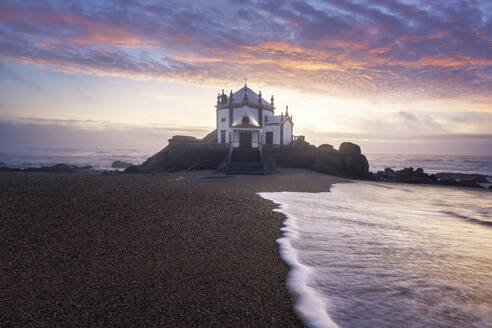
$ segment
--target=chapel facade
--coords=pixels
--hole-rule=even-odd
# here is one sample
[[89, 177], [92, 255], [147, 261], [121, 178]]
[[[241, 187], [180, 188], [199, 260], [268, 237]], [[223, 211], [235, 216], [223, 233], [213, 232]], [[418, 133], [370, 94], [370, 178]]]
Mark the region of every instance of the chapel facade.
[[227, 145], [231, 148], [250, 149], [257, 149], [261, 151], [262, 147], [267, 146], [278, 146], [289, 145], [293, 140], [293, 120], [288, 111], [288, 105], [286, 108], [285, 114], [275, 115], [274, 97], [272, 95], [269, 102], [263, 99], [261, 91], [257, 94], [252, 90], [245, 83], [244, 87], [233, 93], [232, 89], [228, 97], [223, 91], [217, 95], [216, 115], [217, 143]]

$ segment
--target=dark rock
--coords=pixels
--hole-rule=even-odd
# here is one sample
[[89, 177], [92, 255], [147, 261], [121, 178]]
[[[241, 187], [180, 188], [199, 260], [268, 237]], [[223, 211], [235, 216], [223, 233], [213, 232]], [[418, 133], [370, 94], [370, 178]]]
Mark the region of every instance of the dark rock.
[[440, 173], [428, 175], [422, 168], [418, 168], [415, 170], [411, 167], [395, 171], [387, 167], [384, 171], [377, 171], [373, 176], [377, 181], [382, 181], [417, 184], [434, 184], [452, 186], [457, 186], [477, 188], [485, 188], [480, 184], [484, 183], [488, 183], [487, 177], [483, 175], [477, 174], [449, 173]]
[[132, 165], [128, 167], [122, 172], [129, 174], [133, 174], [140, 173], [140, 172], [139, 168], [135, 165]]
[[482, 188], [482, 187], [479, 183], [474, 180], [462, 180], [457, 182], [458, 185], [463, 187], [478, 188]]
[[343, 142], [340, 146], [338, 152], [342, 155], [360, 156], [361, 154], [361, 150], [359, 146], [353, 143], [349, 142]]
[[6, 163], [1, 161], [0, 162], [0, 167], [5, 167], [6, 165]]
[[318, 147], [318, 151], [328, 152], [335, 153], [338, 151], [331, 145], [327, 144], [323, 144]]
[[118, 170], [103, 170], [102, 173], [102, 175], [109, 176], [118, 176], [120, 174]]
[[168, 172], [172, 173], [180, 171], [180, 170], [181, 169], [177, 168], [172, 167], [174, 168], [170, 168], [169, 167]]
[[39, 172], [60, 173], [71, 173], [86, 172], [92, 169], [92, 166], [87, 166], [79, 167], [77, 166], [60, 163], [52, 166], [42, 166], [39, 168], [28, 168], [22, 169], [22, 171], [29, 172]]
[[[168, 171], [172, 168], [185, 170], [198, 163], [207, 163], [202, 168], [211, 169], [216, 169], [228, 154], [228, 149], [223, 145], [215, 143], [207, 143], [191, 137], [180, 136], [176, 136], [169, 140], [169, 145], [156, 154], [146, 160], [138, 169], [142, 172], [155, 172]], [[210, 134], [206, 137], [212, 138]]]
[[345, 155], [334, 149], [331, 145], [325, 144], [316, 148], [305, 141], [303, 144], [295, 145], [293, 144], [287, 147], [273, 148], [267, 150], [275, 160], [279, 167], [304, 168], [324, 173], [340, 176], [356, 178], [362, 178], [367, 179], [369, 176], [369, 165], [365, 156], [360, 154], [360, 147], [354, 144], [347, 143], [341, 148], [345, 148]]
[[435, 183], [442, 185], [447, 185], [467, 187], [476, 188], [485, 188], [480, 184], [484, 183], [488, 183], [487, 177], [485, 175], [477, 174], [452, 173], [444, 172], [442, 173], [438, 173], [434, 175], [435, 179]]
[[354, 178], [365, 178], [368, 173], [368, 164], [367, 160], [364, 155], [355, 155], [343, 156], [343, 176]]
[[263, 149], [264, 154], [272, 157], [275, 161], [278, 167], [293, 168], [301, 168], [310, 169], [314, 163], [316, 151], [316, 147], [310, 147], [306, 145], [299, 145], [295, 146], [290, 146], [279, 148], [267, 148], [267, 147]]
[[92, 166], [88, 165], [80, 167], [75, 166], [71, 166], [74, 168], [79, 171], [83, 171], [92, 170], [93, 168]]
[[455, 179], [447, 178], [442, 178], [444, 179], [439, 179], [437, 180], [437, 184], [442, 185], [449, 185], [451, 186], [458, 185], [458, 183]]
[[366, 176], [369, 172], [369, 163], [366, 157], [366, 156], [361, 154], [361, 159], [360, 157], [361, 165], [361, 169], [362, 171]]
[[212, 169], [216, 169], [217, 167], [216, 162], [215, 162], [211, 160], [207, 160], [197, 163], [194, 164], [187, 168], [188, 171], [199, 170]]
[[393, 169], [389, 168], [385, 168], [383, 173], [386, 175], [391, 177], [395, 175], [395, 171]]
[[470, 181], [472, 180], [478, 183], [488, 183], [487, 177], [485, 175], [479, 174], [475, 174], [455, 173], [443, 172], [441, 173], [437, 173], [436, 176], [438, 180], [446, 179], [463, 180]]
[[117, 160], [113, 162], [111, 166], [113, 168], [121, 168], [125, 169], [133, 165], [133, 164], [128, 162]]
[[373, 173], [372, 172], [368, 172], [367, 177], [367, 179], [373, 181], [377, 181], [377, 176]]
[[77, 172], [77, 168], [66, 164], [56, 164], [56, 165], [49, 167], [42, 166], [41, 169], [42, 170], [46, 171], [44, 172], [64, 173], [73, 173]]
[[339, 176], [343, 176], [345, 171], [344, 168], [344, 158], [335, 153], [326, 152], [322, 151], [318, 151], [315, 156], [312, 164], [310, 168], [318, 172], [330, 174]]
[[11, 168], [3, 166], [4, 167], [0, 167], [0, 172], [19, 172], [23, 170], [19, 168]]

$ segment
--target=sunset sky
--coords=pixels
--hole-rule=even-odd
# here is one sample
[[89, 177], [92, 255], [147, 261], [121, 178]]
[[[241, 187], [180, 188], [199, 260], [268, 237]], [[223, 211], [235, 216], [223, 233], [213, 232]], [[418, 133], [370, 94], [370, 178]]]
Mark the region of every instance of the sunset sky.
[[243, 77], [247, 77], [249, 87], [269, 98], [274, 95], [278, 113], [288, 105], [294, 119], [294, 135], [304, 135], [313, 144], [329, 143], [338, 146], [341, 141], [349, 140], [360, 144], [365, 152], [492, 154], [492, 1], [405, 0], [335, 1], [259, 1], [240, 0], [220, 1], [142, 1], [124, 0], [102, 1], [16, 1], [0, 0], [0, 150], [24, 147], [114, 147], [158, 150], [166, 145], [166, 138], [178, 133], [202, 137], [216, 126], [214, 107], [217, 95], [222, 89], [235, 91], [244, 85]]

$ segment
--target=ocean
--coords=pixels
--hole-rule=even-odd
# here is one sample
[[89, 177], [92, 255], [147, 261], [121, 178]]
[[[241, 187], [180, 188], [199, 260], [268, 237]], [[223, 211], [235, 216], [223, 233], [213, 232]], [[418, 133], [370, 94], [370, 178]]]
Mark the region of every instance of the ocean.
[[98, 148], [94, 149], [68, 148], [31, 148], [15, 151], [0, 151], [0, 162], [4, 162], [7, 167], [18, 168], [31, 168], [45, 166], [49, 166], [61, 163], [79, 166], [91, 166], [97, 170], [112, 170], [111, 164], [117, 160], [128, 162], [134, 164], [141, 164], [150, 156], [157, 152], [158, 150], [153, 151], [133, 149], [110, 149]]
[[492, 327], [492, 193], [488, 191], [435, 186], [358, 182], [335, 184], [331, 192], [319, 193], [277, 192], [259, 194], [279, 205], [278, 211], [288, 216], [283, 228], [283, 237], [278, 240], [281, 256], [291, 268], [286, 283], [295, 300], [295, 310], [308, 327], [341, 327], [360, 328], [379, 327]]
[[[135, 164], [141, 164], [144, 160], [160, 150], [118, 149], [104, 149], [54, 148], [31, 148], [14, 151], [0, 151], [0, 162], [4, 163], [9, 167], [22, 167], [20, 168], [47, 166], [61, 163], [81, 166], [90, 165], [95, 169], [104, 170], [111, 169], [112, 162], [117, 160], [126, 161]], [[428, 173], [448, 172], [467, 173], [477, 173], [492, 176], [492, 156], [439, 155], [399, 154], [367, 154], [370, 170], [374, 172], [389, 167], [393, 169], [401, 169], [407, 167], [422, 168]]]
[[382, 170], [388, 167], [394, 169], [400, 169], [408, 167], [419, 168], [423, 168], [426, 173], [452, 172], [455, 173], [474, 173], [492, 176], [492, 156], [482, 155], [440, 155], [418, 154], [367, 154], [366, 156], [370, 165], [370, 171], [375, 172]]

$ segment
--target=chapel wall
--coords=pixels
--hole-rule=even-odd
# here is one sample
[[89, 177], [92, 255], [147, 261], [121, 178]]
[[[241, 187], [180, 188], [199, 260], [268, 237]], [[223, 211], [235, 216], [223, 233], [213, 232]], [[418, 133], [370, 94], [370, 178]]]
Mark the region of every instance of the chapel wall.
[[247, 115], [250, 119], [250, 123], [255, 125], [259, 125], [258, 118], [258, 110], [255, 108], [251, 108], [246, 106], [242, 106], [244, 107], [234, 108], [233, 118], [233, 122], [232, 125], [242, 124], [242, 118]]
[[286, 145], [290, 144], [290, 143], [292, 140], [292, 125], [290, 121], [288, 119], [283, 125], [283, 144]]
[[222, 109], [218, 111], [217, 134], [217, 142], [220, 143], [221, 139], [220, 141], [221, 130], [226, 130], [226, 143], [229, 143], [229, 110], [227, 109]]
[[262, 139], [263, 144], [266, 144], [266, 132], [270, 132], [269, 131], [273, 132], [273, 144], [275, 145], [279, 145], [280, 143], [280, 129], [279, 125], [265, 125], [264, 128], [264, 132], [262, 137], [263, 141]]

